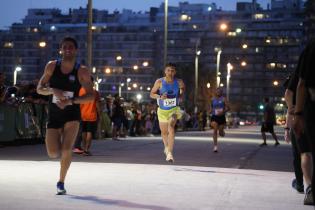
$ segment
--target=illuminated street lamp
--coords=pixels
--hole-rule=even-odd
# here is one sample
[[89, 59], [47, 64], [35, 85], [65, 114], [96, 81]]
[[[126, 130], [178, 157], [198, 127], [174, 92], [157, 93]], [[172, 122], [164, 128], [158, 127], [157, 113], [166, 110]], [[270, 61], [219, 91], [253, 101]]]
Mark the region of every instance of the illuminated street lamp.
[[14, 69], [13, 81], [13, 85], [16, 85], [17, 77], [17, 72], [21, 71], [23, 69], [19, 66], [16, 66], [15, 71]]
[[247, 44], [243, 44], [242, 47], [243, 49], [247, 49], [248, 47], [248, 45]]
[[111, 73], [111, 69], [110, 68], [106, 68], [105, 71], [106, 74], [110, 74]]
[[215, 50], [217, 53], [217, 57], [216, 72], [216, 79], [217, 79], [216, 83], [216, 87], [219, 87], [220, 81], [220, 72], [219, 68], [220, 64], [220, 58], [222, 51], [222, 49], [220, 48], [215, 48]]
[[126, 95], [126, 99], [128, 99], [128, 90], [132, 90], [131, 89], [129, 86], [130, 81], [131, 83], [131, 78], [127, 78], [126, 81], [126, 89], [127, 87]]
[[149, 62], [147, 61], [145, 61], [141, 64], [145, 67], [147, 67], [149, 64]]
[[195, 87], [194, 98], [195, 112], [197, 112], [197, 106], [198, 90], [198, 73], [199, 61], [199, 57], [201, 53], [200, 49], [199, 51], [198, 48], [199, 42], [196, 43], [195, 60]]
[[45, 41], [41, 41], [40, 43], [39, 41], [39, 47], [41, 48], [45, 48], [47, 44], [46, 43]]
[[276, 79], [274, 82], [273, 80], [273, 84], [274, 86], [278, 86], [279, 84], [279, 83]]
[[246, 61], [242, 61], [241, 64], [242, 67], [248, 66], [247, 65]]
[[227, 79], [226, 77], [227, 83], [226, 91], [227, 97], [228, 102], [229, 100], [230, 86], [230, 79], [231, 75], [230, 72], [233, 68], [234, 67], [230, 64], [232, 63], [227, 63]]
[[122, 56], [118, 55], [117, 57], [116, 55], [116, 60], [119, 61], [123, 60], [122, 59]]
[[225, 23], [221, 23], [220, 26], [220, 30], [222, 31], [226, 31], [228, 29], [228, 25]]
[[139, 69], [138, 65], [134, 65], [133, 68], [134, 70], [138, 70]]
[[211, 85], [208, 81], [207, 86], [208, 90], [211, 86]]
[[124, 85], [124, 83], [120, 83], [119, 86], [119, 97], [121, 97], [121, 89]]
[[242, 29], [241, 28], [237, 28], [236, 31], [236, 33], [241, 33], [242, 31]]
[[137, 94], [136, 97], [139, 104], [141, 100], [142, 99], [142, 95], [141, 94]]

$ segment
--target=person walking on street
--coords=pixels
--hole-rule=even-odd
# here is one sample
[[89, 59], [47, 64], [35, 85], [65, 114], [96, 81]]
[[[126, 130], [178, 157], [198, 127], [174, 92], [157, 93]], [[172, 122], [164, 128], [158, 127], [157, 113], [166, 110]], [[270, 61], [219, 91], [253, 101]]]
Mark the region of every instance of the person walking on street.
[[164, 70], [165, 76], [156, 80], [154, 85], [150, 93], [150, 98], [156, 99], [159, 107], [157, 112], [162, 138], [164, 145], [164, 153], [166, 156], [166, 161], [170, 162], [174, 162], [173, 151], [174, 145], [175, 131], [175, 127], [177, 120], [181, 118], [182, 114], [179, 105], [180, 99], [182, 99], [185, 88], [184, 82], [180, 79], [175, 78], [176, 72], [176, 68], [174, 64], [167, 64]]
[[[53, 60], [48, 62], [46, 66], [43, 74], [37, 86], [37, 92], [42, 95], [50, 95], [48, 110], [48, 120], [45, 140], [48, 156], [52, 158], [57, 158], [61, 155], [60, 164], [60, 173], [59, 180], [57, 183], [57, 194], [60, 195], [66, 194], [64, 183], [66, 175], [71, 163], [72, 155], [72, 148], [79, 130], [80, 112], [80, 108], [79, 104], [83, 103], [87, 103], [94, 100], [93, 87], [89, 70], [84, 66], [77, 63], [76, 58], [78, 47], [76, 40], [70, 37], [66, 37], [61, 42], [61, 47], [60, 51], [62, 56], [61, 60]], [[82, 85], [86, 91], [86, 95], [79, 96], [79, 91]]]
[[259, 145], [262, 146], [267, 146], [266, 139], [266, 132], [272, 133], [271, 134], [275, 141], [275, 146], [281, 145], [280, 144], [276, 135], [274, 131], [274, 125], [276, 120], [275, 116], [275, 112], [273, 107], [269, 102], [269, 98], [265, 98], [264, 101], [265, 103], [263, 115], [263, 120], [261, 128], [262, 137], [263, 139], [263, 143]]

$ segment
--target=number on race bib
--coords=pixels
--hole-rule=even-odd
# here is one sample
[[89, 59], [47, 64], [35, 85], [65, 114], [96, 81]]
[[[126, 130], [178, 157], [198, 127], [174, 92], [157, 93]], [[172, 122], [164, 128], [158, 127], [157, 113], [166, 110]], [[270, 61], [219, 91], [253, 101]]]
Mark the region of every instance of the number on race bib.
[[215, 115], [218, 115], [222, 113], [223, 112], [223, 108], [218, 108], [216, 109], [215, 110]]
[[[67, 99], [68, 97], [68, 99], [73, 97], [74, 95], [74, 93], [69, 91], [64, 91], [63, 94]], [[53, 103], [57, 103], [59, 100], [54, 94], [53, 97], [52, 101]]]
[[163, 105], [166, 107], [171, 107], [176, 106], [176, 98], [171, 98], [173, 99], [167, 99], [163, 100]]

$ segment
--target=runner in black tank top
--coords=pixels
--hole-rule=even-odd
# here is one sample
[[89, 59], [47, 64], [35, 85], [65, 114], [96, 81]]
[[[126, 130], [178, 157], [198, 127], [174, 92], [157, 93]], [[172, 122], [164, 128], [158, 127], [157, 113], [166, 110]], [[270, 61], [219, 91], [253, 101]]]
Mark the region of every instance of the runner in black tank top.
[[[55, 88], [60, 89], [66, 91], [70, 95], [69, 98], [78, 97], [78, 95], [81, 85], [77, 76], [80, 65], [76, 63], [73, 69], [70, 73], [66, 74], [62, 73], [61, 68], [61, 60], [58, 60], [52, 76], [49, 82], [51, 88]], [[80, 120], [80, 104], [75, 104], [67, 106], [63, 109], [59, 108], [54, 102], [55, 100], [55, 96], [51, 95], [49, 101], [49, 106], [48, 121], [47, 128], [58, 128], [63, 127], [64, 123], [70, 121], [75, 121]]]
[[[62, 59], [59, 61], [50, 61], [46, 66], [43, 75], [38, 83], [37, 92], [43, 95], [50, 95], [49, 108], [49, 114], [45, 140], [47, 150], [49, 157], [54, 158], [61, 156], [60, 165], [60, 175], [59, 180], [57, 183], [57, 194], [60, 195], [66, 194], [64, 183], [66, 175], [71, 163], [72, 155], [72, 148], [79, 130], [80, 112], [79, 104], [90, 102], [94, 100], [93, 87], [91, 79], [90, 71], [84, 66], [76, 64], [77, 43], [72, 37], [65, 37], [61, 43], [61, 49]], [[86, 94], [82, 96], [78, 96], [78, 93], [81, 86], [86, 90]]]

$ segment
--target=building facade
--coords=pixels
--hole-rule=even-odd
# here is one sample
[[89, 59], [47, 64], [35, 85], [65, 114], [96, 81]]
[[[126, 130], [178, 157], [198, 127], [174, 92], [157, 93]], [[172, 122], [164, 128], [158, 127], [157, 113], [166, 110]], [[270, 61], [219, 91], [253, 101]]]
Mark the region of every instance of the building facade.
[[[191, 107], [196, 105], [202, 109], [206, 108], [212, 94], [217, 85], [221, 86], [229, 97], [233, 111], [246, 114], [257, 112], [264, 97], [270, 97], [275, 104], [281, 107], [284, 90], [281, 85], [283, 81], [296, 67], [297, 61], [304, 44], [304, 24], [303, 5], [301, 0], [273, 0], [268, 8], [263, 10], [257, 2], [240, 2], [236, 4], [237, 11], [225, 11], [213, 4], [190, 4], [184, 1], [175, 7], [169, 7], [168, 20], [168, 48], [167, 61], [178, 64], [178, 76], [183, 78], [187, 85], [186, 106]], [[93, 66], [92, 71], [98, 80], [101, 93], [105, 95], [119, 93], [124, 97], [130, 99], [135, 99], [137, 94], [142, 94], [144, 101], [149, 101], [149, 91], [155, 79], [163, 75], [164, 39], [164, 3], [158, 8], [151, 8], [148, 12], [142, 13], [125, 10], [118, 12], [109, 13], [105, 10], [93, 10]], [[22, 23], [12, 25], [10, 30], [0, 32], [0, 63], [1, 69], [10, 79], [16, 66], [21, 66], [23, 71], [18, 74], [18, 80], [35, 80], [40, 76], [48, 60], [58, 58], [59, 41], [65, 36], [71, 36], [77, 39], [79, 43], [79, 50], [78, 57], [80, 62], [85, 64], [87, 55], [87, 20], [88, 14], [86, 8], [70, 9], [67, 14], [63, 14], [59, 9], [30, 9]], [[197, 69], [198, 84], [194, 84]]]

